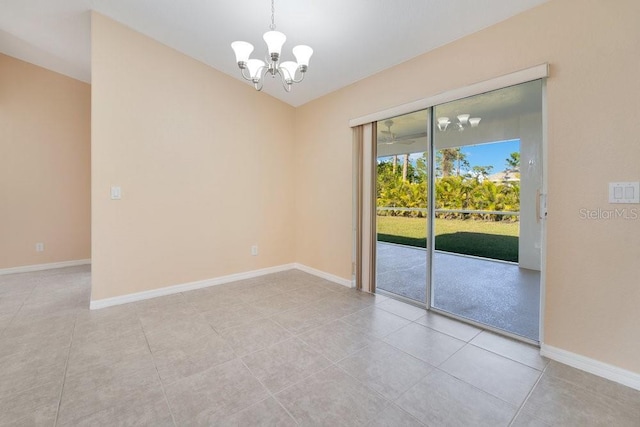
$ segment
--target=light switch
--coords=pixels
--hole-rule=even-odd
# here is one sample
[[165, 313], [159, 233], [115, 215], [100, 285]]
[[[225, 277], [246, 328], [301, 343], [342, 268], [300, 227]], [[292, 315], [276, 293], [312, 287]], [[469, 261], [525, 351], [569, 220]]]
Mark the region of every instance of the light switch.
[[629, 186], [624, 188], [624, 198], [627, 199], [634, 199], [635, 197], [635, 189], [633, 186]]
[[111, 186], [111, 199], [114, 200], [120, 200], [122, 196], [121, 189], [121, 187], [119, 186]]
[[614, 183], [609, 183], [609, 203], [616, 204], [636, 204], [640, 203], [640, 182], [616, 182]]
[[614, 189], [614, 199], [622, 199], [623, 197], [623, 188], [619, 186], [615, 186]]

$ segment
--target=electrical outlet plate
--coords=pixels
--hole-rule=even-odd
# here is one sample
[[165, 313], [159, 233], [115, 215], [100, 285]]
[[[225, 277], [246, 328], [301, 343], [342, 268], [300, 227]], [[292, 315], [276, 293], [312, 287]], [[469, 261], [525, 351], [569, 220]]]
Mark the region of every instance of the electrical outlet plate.
[[111, 186], [111, 188], [110, 195], [112, 200], [120, 200], [122, 197], [121, 187], [119, 186]]
[[616, 204], [636, 204], [640, 203], [640, 182], [613, 182], [609, 184], [609, 203]]

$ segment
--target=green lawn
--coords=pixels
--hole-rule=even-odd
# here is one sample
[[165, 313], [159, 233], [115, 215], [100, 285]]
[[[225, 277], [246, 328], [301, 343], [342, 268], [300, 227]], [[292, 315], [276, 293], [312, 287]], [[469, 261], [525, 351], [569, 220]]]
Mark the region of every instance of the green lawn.
[[[515, 262], [518, 262], [518, 244], [519, 222], [500, 222], [469, 220], [437, 219], [435, 226], [435, 249], [443, 251]], [[426, 248], [426, 219], [385, 216], [377, 216], [378, 225], [378, 241], [395, 243], [418, 247]]]

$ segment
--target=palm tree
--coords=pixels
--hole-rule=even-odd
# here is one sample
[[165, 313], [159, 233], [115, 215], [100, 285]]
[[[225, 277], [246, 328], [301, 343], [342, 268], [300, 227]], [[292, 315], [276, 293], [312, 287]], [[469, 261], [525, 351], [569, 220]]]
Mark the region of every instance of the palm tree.
[[402, 179], [405, 183], [407, 180], [407, 176], [409, 161], [409, 155], [408, 153], [404, 155], [403, 167], [402, 174]]
[[514, 172], [519, 172], [520, 164], [520, 153], [518, 152], [511, 152], [510, 157], [506, 159], [506, 164], [507, 168], [505, 172], [513, 171]]
[[438, 151], [436, 157], [437, 167], [442, 177], [451, 176], [455, 169], [455, 175], [461, 176], [462, 167], [467, 168], [469, 167], [469, 163], [466, 159], [466, 154], [462, 152], [460, 146], [455, 148], [446, 148]]

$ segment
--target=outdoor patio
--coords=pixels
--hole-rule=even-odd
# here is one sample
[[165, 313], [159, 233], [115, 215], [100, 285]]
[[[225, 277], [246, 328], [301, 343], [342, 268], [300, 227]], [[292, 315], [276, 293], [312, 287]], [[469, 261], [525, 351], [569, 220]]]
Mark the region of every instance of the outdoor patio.
[[[471, 257], [436, 251], [433, 286], [435, 298], [433, 307], [537, 341], [539, 337], [540, 272], [520, 268], [515, 264]], [[427, 253], [425, 249], [393, 244], [377, 242], [377, 288], [389, 292], [424, 303], [426, 298], [426, 289]]]

